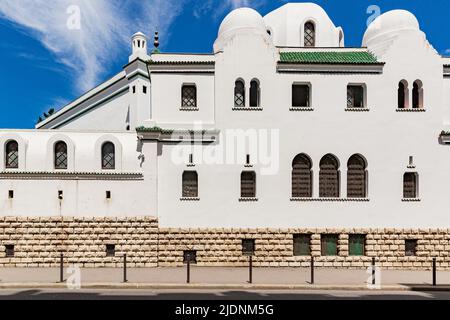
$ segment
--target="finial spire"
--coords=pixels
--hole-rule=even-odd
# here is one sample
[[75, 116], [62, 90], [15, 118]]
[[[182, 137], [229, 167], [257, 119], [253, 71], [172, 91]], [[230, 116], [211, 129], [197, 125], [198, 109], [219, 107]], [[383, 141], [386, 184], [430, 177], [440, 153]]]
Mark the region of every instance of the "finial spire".
[[159, 39], [159, 33], [157, 30], [154, 35], [154, 52], [159, 52], [159, 44], [160, 46]]

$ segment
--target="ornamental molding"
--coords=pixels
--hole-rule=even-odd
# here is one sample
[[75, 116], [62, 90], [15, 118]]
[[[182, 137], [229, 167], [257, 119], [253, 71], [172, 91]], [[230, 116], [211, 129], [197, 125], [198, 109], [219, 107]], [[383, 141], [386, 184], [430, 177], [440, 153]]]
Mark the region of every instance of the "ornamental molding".
[[123, 173], [113, 172], [72, 172], [44, 171], [40, 172], [12, 171], [4, 171], [0, 173], [0, 180], [123, 180], [144, 180], [143, 174], [134, 172]]

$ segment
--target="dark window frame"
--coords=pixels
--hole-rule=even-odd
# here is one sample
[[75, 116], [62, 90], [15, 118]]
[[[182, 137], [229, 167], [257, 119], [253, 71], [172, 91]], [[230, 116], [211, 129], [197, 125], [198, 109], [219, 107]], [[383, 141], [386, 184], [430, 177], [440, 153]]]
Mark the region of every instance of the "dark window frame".
[[366, 86], [362, 84], [351, 84], [347, 85], [347, 109], [363, 109], [367, 107], [366, 104]]
[[19, 159], [20, 161], [19, 154], [19, 145], [17, 141], [15, 140], [11, 140], [6, 143], [5, 148], [5, 168], [8, 169], [18, 169], [19, 167]]
[[115, 144], [109, 141], [107, 141], [102, 144], [101, 150], [102, 162], [102, 170], [115, 170], [116, 168], [116, 151]]
[[292, 86], [292, 107], [295, 108], [309, 108], [311, 105], [311, 88], [310, 84], [296, 83], [295, 82]]
[[256, 198], [256, 172], [254, 171], [243, 171], [241, 174], [241, 198]]
[[[339, 256], [339, 246], [338, 241], [339, 243], [339, 235], [337, 234], [322, 234], [321, 237], [321, 255], [324, 256]], [[332, 249], [333, 251], [334, 252], [330, 253]]]
[[197, 108], [198, 104], [197, 99], [197, 86], [194, 84], [183, 84], [182, 87], [181, 93], [181, 97], [182, 105], [181, 103], [182, 108]]
[[254, 256], [256, 248], [255, 239], [242, 239], [242, 254], [245, 256]]
[[64, 141], [59, 141], [55, 143], [54, 148], [54, 169], [57, 170], [67, 170], [68, 168], [69, 157], [68, 156], [68, 146], [66, 142]]
[[[367, 235], [363, 234], [350, 234], [349, 237], [349, 256], [365, 256], [366, 254], [366, 245]], [[360, 245], [360, 240], [362, 240], [362, 244], [361, 248], [361, 252], [359, 252], [358, 248], [355, 246]]]
[[198, 180], [198, 175], [197, 171], [185, 171], [183, 172], [182, 181], [182, 198], [198, 198], [199, 194], [198, 185], [199, 187]]
[[312, 235], [310, 234], [294, 234], [293, 237], [293, 255], [296, 256], [311, 256], [311, 245]]
[[417, 256], [417, 252], [418, 240], [416, 239], [406, 239], [405, 242], [405, 256]]

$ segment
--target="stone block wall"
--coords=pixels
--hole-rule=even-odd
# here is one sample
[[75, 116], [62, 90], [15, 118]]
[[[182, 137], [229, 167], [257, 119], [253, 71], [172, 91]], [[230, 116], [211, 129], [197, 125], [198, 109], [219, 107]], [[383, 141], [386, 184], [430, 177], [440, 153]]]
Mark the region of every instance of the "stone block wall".
[[[135, 218], [75, 218], [61, 217], [39, 218], [0, 217], [0, 267], [55, 267], [59, 265], [61, 251], [64, 255], [64, 264], [75, 264], [85, 267], [117, 267], [123, 265], [123, 256], [126, 252], [129, 267], [157, 267], [157, 261], [158, 223], [156, 218], [149, 217]], [[107, 257], [106, 245], [115, 245], [115, 257]], [[9, 244], [14, 246], [14, 257], [6, 257], [6, 248]]]
[[[152, 217], [118, 218], [71, 218], [65, 217], [40, 218], [0, 217], [0, 267], [58, 267], [60, 254], [63, 251], [65, 264], [75, 264], [85, 267], [123, 267], [123, 254], [127, 254], [128, 267], [183, 267], [183, 252], [187, 250], [196, 250], [198, 266], [230, 266], [243, 267], [248, 265], [248, 257], [242, 254], [242, 239], [255, 239], [255, 254], [253, 260], [255, 267], [310, 267], [311, 256], [294, 256], [293, 234], [310, 234], [310, 248], [316, 267], [363, 268], [371, 265], [372, 257], [376, 257], [377, 265], [384, 269], [406, 269], [429, 270], [433, 256], [437, 258], [438, 270], [450, 270], [450, 229], [422, 229], [418, 230], [388, 229], [242, 229], [173, 229], [159, 228], [157, 219]], [[321, 238], [323, 234], [338, 234], [338, 256], [321, 256]], [[366, 235], [364, 256], [349, 256], [349, 238], [350, 234]], [[405, 256], [405, 241], [409, 240], [417, 240], [416, 256]], [[115, 245], [115, 257], [108, 257], [106, 250], [107, 245]], [[14, 257], [6, 257], [6, 247], [14, 245]]]
[[[183, 266], [183, 250], [197, 250], [197, 265], [202, 266], [248, 266], [248, 258], [242, 255], [242, 239], [255, 239], [255, 254], [253, 258], [254, 267], [310, 267], [311, 256], [294, 256], [293, 234], [311, 234], [310, 248], [317, 267], [361, 268], [369, 267], [372, 262], [372, 256], [376, 258], [377, 265], [384, 269], [414, 269], [427, 270], [431, 269], [432, 258], [436, 256], [438, 269], [443, 270], [450, 270], [450, 230], [444, 229], [402, 230], [398, 229], [230, 229], [159, 229], [159, 242], [158, 265], [162, 267], [167, 266]], [[338, 234], [338, 256], [322, 256], [321, 251], [321, 234]], [[365, 256], [349, 256], [349, 234], [359, 234], [366, 235], [365, 250]], [[406, 239], [417, 240], [417, 250], [415, 256], [405, 256], [405, 243]]]

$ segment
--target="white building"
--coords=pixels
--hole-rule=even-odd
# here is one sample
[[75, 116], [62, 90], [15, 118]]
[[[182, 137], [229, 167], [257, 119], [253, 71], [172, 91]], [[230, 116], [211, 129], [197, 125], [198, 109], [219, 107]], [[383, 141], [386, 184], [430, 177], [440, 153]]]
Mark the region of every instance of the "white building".
[[[355, 257], [359, 247], [364, 256], [377, 256], [386, 267], [425, 267], [429, 256], [438, 256], [441, 268], [450, 267], [450, 198], [447, 194], [447, 182], [450, 178], [450, 132], [450, 62], [450, 58], [441, 57], [428, 41], [413, 14], [402, 10], [390, 11], [377, 18], [367, 29], [360, 48], [345, 48], [343, 29], [335, 26], [323, 9], [314, 4], [287, 4], [263, 17], [256, 11], [246, 8], [234, 10], [222, 22], [211, 54], [171, 54], [149, 51], [146, 36], [139, 32], [132, 38], [132, 55], [120, 73], [38, 124], [35, 130], [4, 130], [0, 132], [0, 143], [5, 148], [0, 170], [0, 216], [21, 218], [13, 221], [49, 221], [53, 218], [98, 221], [120, 218], [153, 217], [157, 223], [160, 254], [150, 263], [144, 258], [136, 260], [136, 265], [180, 264], [183, 250], [198, 250], [198, 262], [205, 264], [240, 264], [240, 238], [256, 239], [256, 257], [261, 265], [297, 265], [305, 260], [295, 255], [302, 250], [323, 258], [323, 264], [338, 262], [345, 266], [357, 266], [365, 258]], [[10, 261], [3, 264], [44, 265], [51, 261]], [[81, 255], [75, 262], [104, 266], [105, 260], [92, 261]], [[172, 248], [172, 240], [183, 233], [192, 235]], [[13, 236], [5, 237], [4, 242], [18, 249]], [[216, 248], [209, 246], [212, 238], [221, 239]], [[231, 239], [235, 246], [227, 247], [225, 239]], [[270, 241], [274, 241], [283, 248], [273, 248]]]

